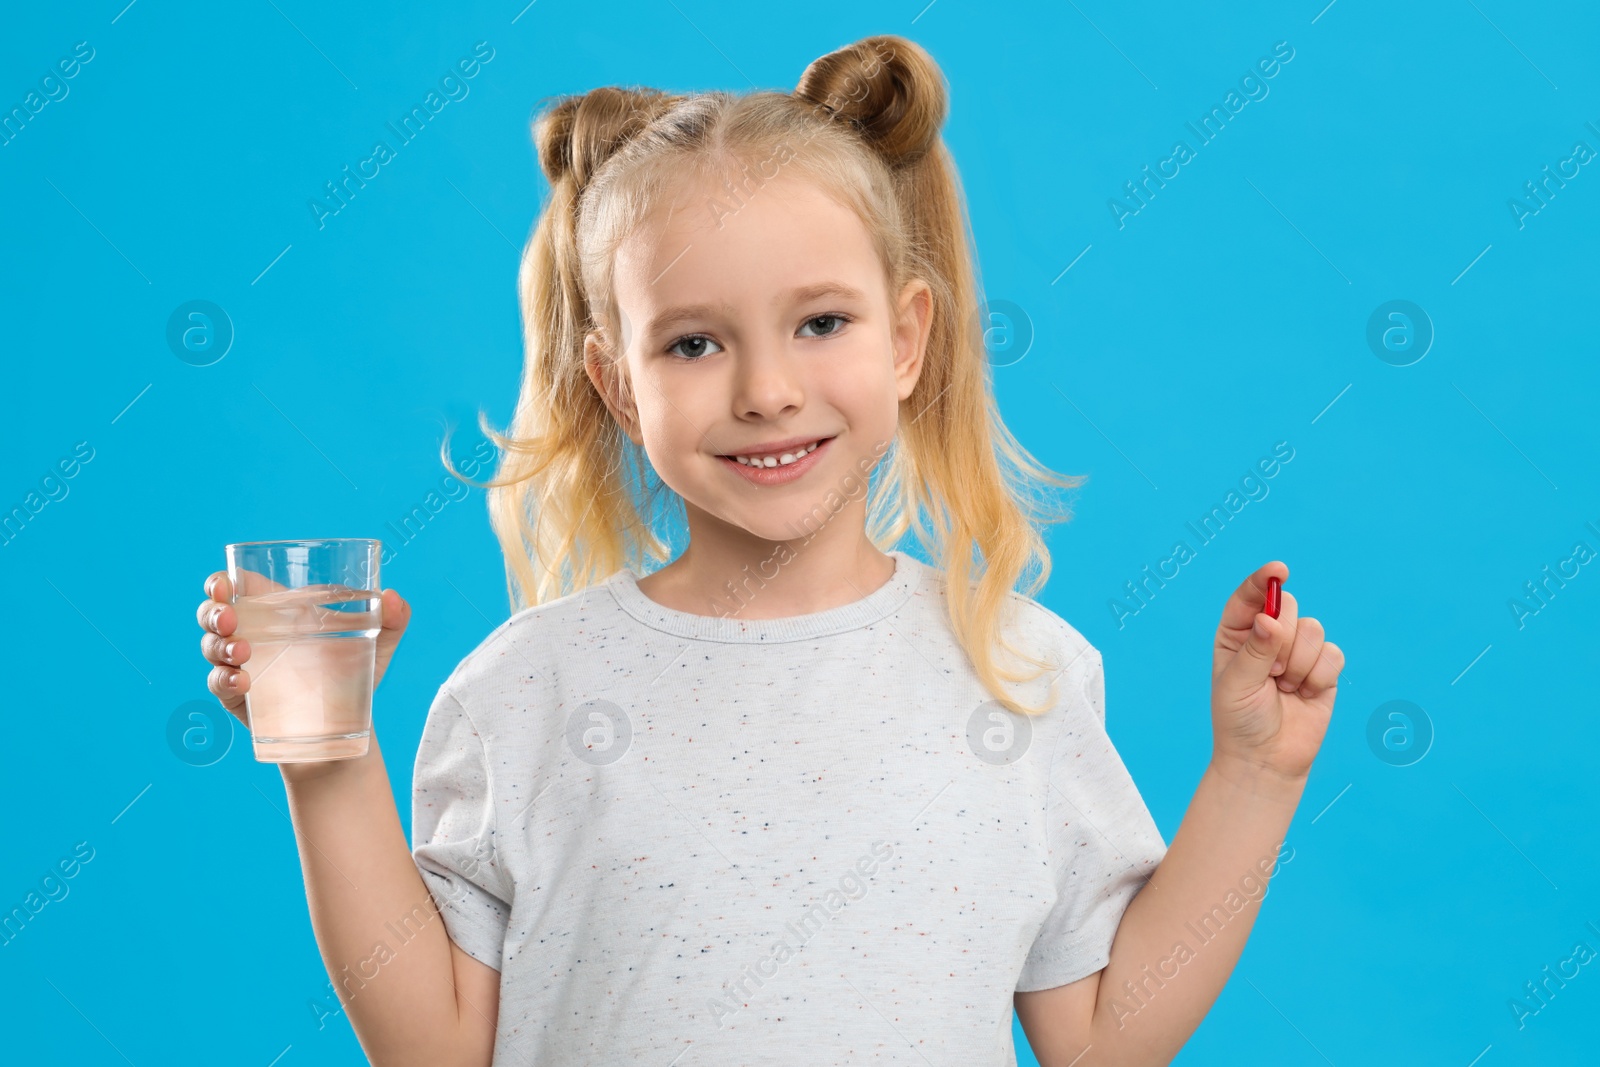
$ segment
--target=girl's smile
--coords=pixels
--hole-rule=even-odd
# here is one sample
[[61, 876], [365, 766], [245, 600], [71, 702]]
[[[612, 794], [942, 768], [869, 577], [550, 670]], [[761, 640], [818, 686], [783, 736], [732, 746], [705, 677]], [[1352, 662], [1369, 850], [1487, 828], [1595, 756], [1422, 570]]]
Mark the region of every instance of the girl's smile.
[[797, 480], [821, 461], [823, 453], [834, 437], [824, 437], [781, 442], [759, 446], [732, 456], [726, 455], [717, 457], [738, 475], [757, 485], [780, 485]]

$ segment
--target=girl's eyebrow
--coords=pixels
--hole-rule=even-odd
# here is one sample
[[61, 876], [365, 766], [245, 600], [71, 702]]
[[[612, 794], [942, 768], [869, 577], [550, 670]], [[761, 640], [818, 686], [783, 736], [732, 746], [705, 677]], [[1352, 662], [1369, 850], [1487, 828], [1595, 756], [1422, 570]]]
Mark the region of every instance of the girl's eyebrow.
[[[795, 289], [775, 297], [773, 303], [778, 306], [785, 302], [802, 303], [830, 296], [848, 300], [862, 301], [867, 297], [861, 290], [837, 281], [825, 281]], [[652, 317], [646, 331], [652, 334], [682, 321], [711, 317], [720, 312], [725, 315], [731, 315], [734, 310], [731, 305], [696, 304], [667, 308]]]

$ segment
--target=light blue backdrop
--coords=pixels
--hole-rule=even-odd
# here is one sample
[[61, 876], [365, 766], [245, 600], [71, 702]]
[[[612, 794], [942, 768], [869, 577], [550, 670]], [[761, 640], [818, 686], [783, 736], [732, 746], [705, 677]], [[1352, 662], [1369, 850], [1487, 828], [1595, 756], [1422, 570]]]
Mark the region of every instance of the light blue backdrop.
[[[1600, 101], [1592, 5], [1481, 0], [1205, 4], [714, 4], [703, 1], [344, 5], [252, 0], [230, 6], [113, 1], [7, 10], [0, 38], [0, 169], [5, 438], [0, 506], [28, 511], [0, 543], [10, 695], [0, 789], [13, 839], [0, 860], [0, 907], [9, 912], [79, 848], [66, 889], [0, 947], [7, 1044], [28, 1063], [313, 1065], [360, 1061], [347, 1020], [315, 1011], [327, 995], [277, 771], [252, 762], [245, 732], [209, 767], [180, 760], [167, 726], [187, 701], [209, 702], [193, 611], [228, 540], [376, 535], [397, 549], [383, 576], [415, 605], [415, 620], [376, 702], [401, 811], [426, 704], [450, 669], [507, 613], [500, 559], [479, 491], [451, 501], [436, 453], [444, 426], [457, 426], [456, 457], [472, 455], [477, 409], [507, 424], [521, 362], [514, 268], [544, 192], [527, 127], [539, 99], [604, 84], [789, 89], [810, 59], [870, 32], [904, 33], [931, 50], [954, 86], [947, 137], [963, 173], [995, 320], [995, 376], [1004, 413], [1025, 443], [1055, 469], [1090, 474], [1073, 523], [1051, 532], [1056, 571], [1042, 599], [1105, 652], [1110, 730], [1169, 841], [1207, 759], [1210, 641], [1224, 597], [1257, 565], [1281, 557], [1293, 569], [1289, 587], [1349, 656], [1335, 718], [1287, 842], [1292, 848], [1236, 973], [1179, 1064], [1570, 1064], [1594, 1058], [1600, 968], [1561, 962], [1600, 940], [1595, 675], [1600, 517], [1595, 420]], [[481, 41], [493, 58], [335, 214], [307, 206], [379, 139]], [[169, 342], [169, 319], [204, 300], [229, 350]], [[1131, 614], [1111, 607], [1181, 540], [1194, 552]], [[433, 492], [448, 502], [407, 542], [392, 528]], [[1204, 544], [1188, 526], [1238, 490], [1226, 528]], [[1238, 110], [1208, 144], [1187, 124], [1229, 104]], [[1276, 447], [1293, 454], [1269, 479], [1243, 480]], [[1267, 79], [1244, 80], [1276, 47], [1293, 55]]]

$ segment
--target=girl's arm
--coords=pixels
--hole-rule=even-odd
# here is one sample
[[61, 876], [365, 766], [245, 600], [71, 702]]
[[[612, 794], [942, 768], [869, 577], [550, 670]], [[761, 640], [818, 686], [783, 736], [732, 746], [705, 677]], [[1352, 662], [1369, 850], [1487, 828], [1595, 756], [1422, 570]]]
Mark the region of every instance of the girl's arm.
[[1016, 1012], [1042, 1067], [1167, 1064], [1202, 1021], [1233, 970], [1255, 921], [1281, 843], [1305, 784], [1263, 771], [1213, 762], [1204, 773], [1175, 838], [1153, 876], [1127, 907], [1113, 942], [1108, 965], [1095, 975], [1063, 987], [1015, 995]]
[[483, 1067], [490, 1064], [495, 1037], [500, 973], [467, 955], [452, 943], [405, 839], [374, 730], [367, 756], [323, 763], [281, 764], [300, 857], [311, 919], [321, 956], [367, 1057], [372, 1064]]
[[[499, 973], [467, 955], [451, 942], [404, 837], [374, 730], [366, 757], [317, 763], [280, 764], [299, 851], [314, 931], [325, 966], [370, 1062], [381, 1065], [418, 1064], [475, 1067], [491, 1063], [497, 1017]], [[250, 642], [235, 635], [238, 619], [228, 572], [218, 570], [205, 579], [206, 598], [197, 610], [203, 656], [214, 665], [207, 686], [224, 707], [248, 727], [245, 698], [250, 688]], [[410, 619], [410, 606], [392, 589], [382, 591], [382, 623], [374, 659], [374, 687], [380, 682]]]
[[1173, 841], [1159, 867], [1125, 910], [1103, 971], [1062, 987], [1015, 995], [1016, 1012], [1042, 1067], [1103, 1067], [1168, 1063], [1193, 1033], [1220, 992], [1240, 956], [1329, 721], [1343, 655], [1314, 618], [1298, 618], [1295, 599], [1285, 591], [1279, 619], [1262, 613], [1268, 577], [1286, 578], [1287, 567], [1274, 560], [1245, 581], [1229, 601], [1215, 640], [1212, 704], [1214, 753]]

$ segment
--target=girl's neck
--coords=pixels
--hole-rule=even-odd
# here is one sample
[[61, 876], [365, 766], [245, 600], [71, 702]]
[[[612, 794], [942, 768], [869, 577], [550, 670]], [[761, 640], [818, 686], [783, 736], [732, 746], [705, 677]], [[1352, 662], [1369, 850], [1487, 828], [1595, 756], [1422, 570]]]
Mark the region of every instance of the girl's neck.
[[895, 561], [876, 547], [864, 533], [864, 513], [856, 523], [844, 512], [807, 539], [768, 541], [722, 523], [690, 521], [690, 544], [676, 560], [638, 581], [639, 589], [663, 607], [693, 614], [759, 619], [785, 618], [825, 611], [864, 599], [887, 583], [895, 573]]

